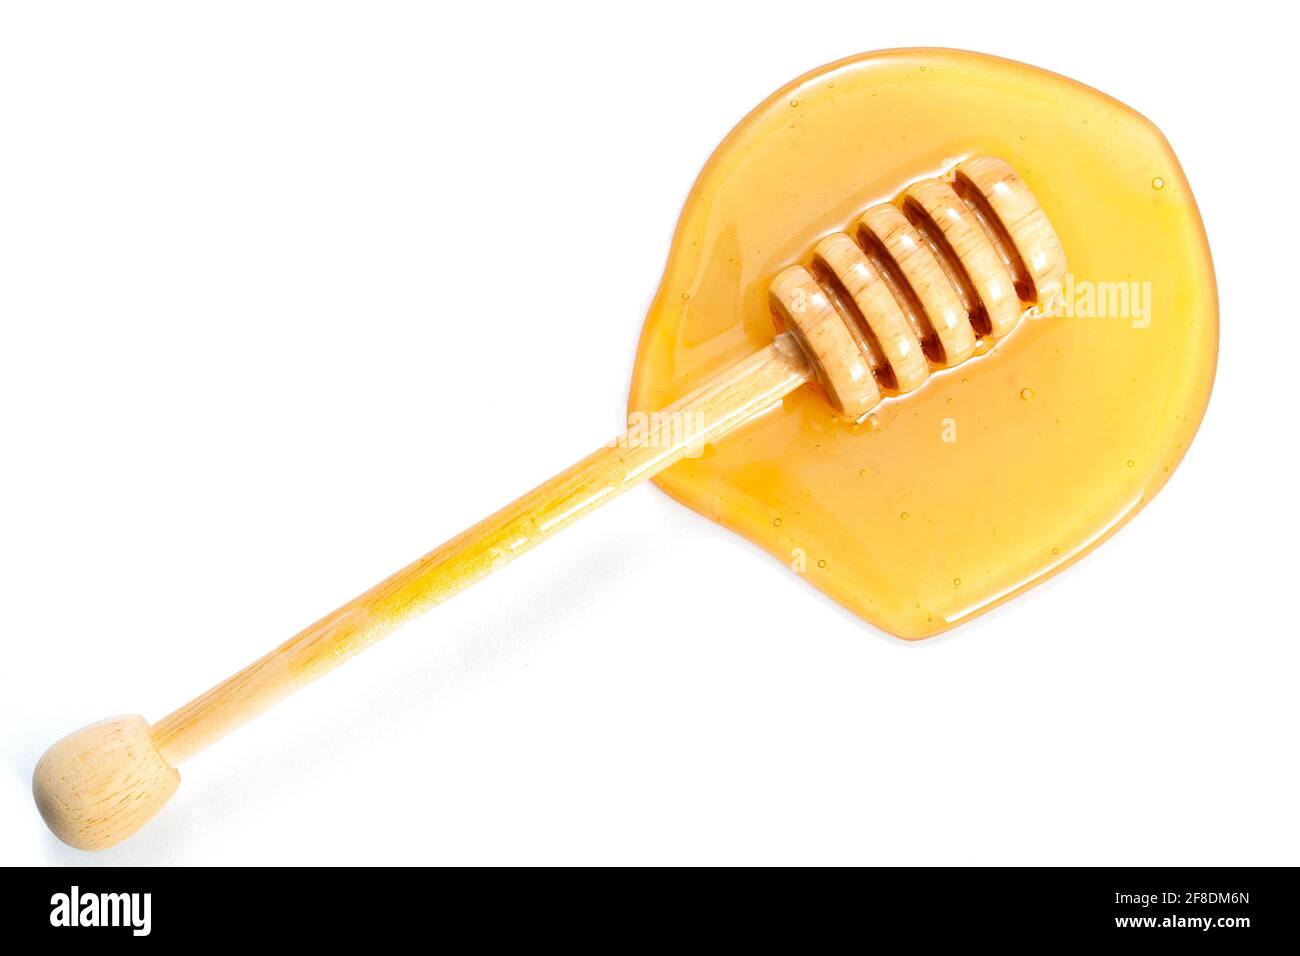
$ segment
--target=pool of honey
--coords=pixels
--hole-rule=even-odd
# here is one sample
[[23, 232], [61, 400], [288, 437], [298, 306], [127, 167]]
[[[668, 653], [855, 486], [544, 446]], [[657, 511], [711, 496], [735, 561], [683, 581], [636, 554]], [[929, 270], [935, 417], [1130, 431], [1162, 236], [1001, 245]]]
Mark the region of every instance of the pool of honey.
[[1037, 196], [1063, 240], [1070, 269], [1055, 315], [1024, 319], [1012, 334], [956, 368], [936, 372], [917, 392], [885, 401], [861, 424], [838, 421], [812, 386], [801, 388], [772, 410], [656, 479], [670, 495], [759, 544], [813, 584], [882, 630], [910, 640], [933, 635], [994, 606], [1075, 561], [1133, 516], [1168, 479], [1195, 433], [1210, 393], [1217, 353], [1217, 298], [1209, 250], [1192, 194], [1170, 147], [1152, 123], [1119, 102], [1063, 77], [1005, 60], [950, 50], [899, 50], [864, 55], [811, 72], [770, 97], [741, 122], [708, 160], [683, 211], [663, 279], [643, 330], [630, 397], [631, 410], [657, 410], [731, 362], [772, 341], [767, 284], [786, 265], [808, 261], [818, 238], [844, 228], [874, 203], [894, 200], [907, 185], [980, 153], [1007, 159]]

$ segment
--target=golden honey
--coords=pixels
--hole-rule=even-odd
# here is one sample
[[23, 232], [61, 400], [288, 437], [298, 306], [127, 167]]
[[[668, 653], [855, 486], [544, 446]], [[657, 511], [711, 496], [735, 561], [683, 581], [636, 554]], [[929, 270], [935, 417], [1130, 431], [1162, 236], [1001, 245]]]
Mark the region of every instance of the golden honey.
[[861, 423], [841, 422], [813, 388], [800, 389], [771, 411], [655, 479], [675, 498], [756, 542], [822, 590], [878, 627], [907, 639], [930, 636], [992, 607], [1080, 558], [1125, 522], [1162, 486], [1187, 449], [1209, 398], [1217, 351], [1217, 299], [1209, 251], [1194, 200], [1173, 152], [1155, 127], [1124, 105], [1074, 81], [1009, 61], [956, 51], [904, 50], [864, 55], [810, 73], [767, 99], [728, 136], [705, 166], [684, 209], [664, 276], [644, 327], [630, 398], [632, 410], [657, 410], [774, 337], [767, 287], [790, 263], [808, 263], [819, 239], [848, 227], [866, 208], [895, 199], [909, 184], [982, 153], [1007, 159], [1041, 202], [1064, 244], [1070, 271], [1049, 314], [1022, 319], [1015, 331], [907, 395], [885, 400]]

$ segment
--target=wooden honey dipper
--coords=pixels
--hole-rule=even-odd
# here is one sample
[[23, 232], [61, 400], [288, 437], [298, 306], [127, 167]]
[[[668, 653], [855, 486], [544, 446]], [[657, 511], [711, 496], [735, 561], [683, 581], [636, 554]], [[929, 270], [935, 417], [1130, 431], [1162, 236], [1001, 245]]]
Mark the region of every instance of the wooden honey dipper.
[[[885, 397], [909, 392], [926, 382], [933, 367], [956, 366], [976, 352], [977, 338], [996, 339], [1009, 333], [1030, 305], [1047, 303], [1056, 295], [1065, 272], [1065, 251], [1039, 203], [1007, 163], [984, 156], [963, 161], [944, 179], [925, 179], [907, 188], [899, 202], [869, 208], [849, 232], [831, 234], [817, 244], [808, 267], [793, 264], [772, 280], [769, 297], [780, 329], [771, 344], [732, 366], [651, 418], [644, 434], [626, 434], [394, 574], [152, 726], [140, 716], [116, 717], [80, 729], [53, 745], [38, 762], [32, 783], [36, 803], [49, 828], [65, 843], [87, 850], [109, 847], [135, 832], [162, 807], [179, 785], [177, 766], [284, 697], [383, 637], [402, 623], [458, 592], [620, 493], [666, 468], [705, 442], [714, 441], [805, 384], [814, 382], [839, 417], [859, 421]], [[682, 420], [701, 425], [683, 430]]]

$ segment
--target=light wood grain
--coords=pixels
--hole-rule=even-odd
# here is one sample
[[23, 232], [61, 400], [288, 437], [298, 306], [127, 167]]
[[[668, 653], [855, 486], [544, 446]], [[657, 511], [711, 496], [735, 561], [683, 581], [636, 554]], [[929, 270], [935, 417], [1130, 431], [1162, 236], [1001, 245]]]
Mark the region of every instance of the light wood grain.
[[897, 207], [890, 204], [882, 204], [867, 210], [858, 222], [856, 233], [862, 245], [872, 251], [895, 272], [896, 296], [920, 341], [936, 338], [944, 365], [950, 367], [961, 363], [972, 355], [977, 342], [968, 311], [954, 286], [926, 242]]
[[1066, 269], [1066, 257], [1061, 241], [1038, 200], [1009, 164], [997, 157], [976, 157], [957, 165], [954, 174], [954, 184], [957, 191], [968, 204], [983, 211], [983, 218], [998, 234], [1000, 245], [1008, 247], [1007, 265], [1017, 274], [1020, 299], [1046, 304], [1060, 293]]
[[828, 294], [803, 266], [792, 266], [779, 274], [770, 285], [770, 299], [774, 312], [798, 339], [814, 368], [817, 380], [832, 408], [841, 416], [851, 420], [860, 420], [879, 402], [881, 395], [866, 344], [860, 340], [858, 330], [833, 306]]
[[823, 239], [814, 250], [814, 260], [835, 277], [855, 306], [859, 316], [888, 369], [887, 379], [894, 392], [905, 393], [919, 387], [929, 377], [930, 367], [920, 341], [885, 279], [854, 241], [845, 233], [837, 233]]
[[159, 811], [179, 785], [180, 775], [160, 754], [151, 737], [148, 723], [140, 716], [128, 716], [105, 720], [76, 731], [54, 744], [38, 762], [33, 778], [33, 793], [40, 813], [52, 832], [67, 844], [86, 851], [108, 847], [133, 834]]
[[940, 261], [951, 265], [959, 292], [969, 288], [968, 309], [974, 314], [981, 311], [987, 320], [989, 334], [995, 338], [1005, 336], [1021, 318], [1021, 311], [1013, 277], [977, 218], [949, 184], [936, 179], [927, 179], [913, 185], [905, 193], [904, 210], [928, 221], [932, 233], [939, 237]]

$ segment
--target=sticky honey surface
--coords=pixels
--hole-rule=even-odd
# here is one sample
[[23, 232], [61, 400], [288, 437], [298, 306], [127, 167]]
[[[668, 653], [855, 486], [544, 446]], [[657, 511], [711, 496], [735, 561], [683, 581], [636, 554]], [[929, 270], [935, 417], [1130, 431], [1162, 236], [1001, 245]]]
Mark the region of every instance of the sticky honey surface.
[[784, 266], [807, 261], [819, 238], [847, 227], [865, 208], [897, 197], [910, 182], [945, 172], [962, 159], [988, 153], [1008, 161], [1037, 196], [1060, 235], [1070, 263], [1065, 288], [1052, 316], [1023, 319], [1012, 334], [954, 369], [938, 371], [916, 392], [887, 400], [859, 425], [838, 421], [813, 387], [803, 387], [769, 412], [656, 479], [673, 497], [761, 545], [798, 574], [879, 628], [909, 640], [938, 633], [1043, 580], [1103, 541], [1158, 491], [1186, 451], [1208, 401], [1217, 354], [1217, 299], [1208, 246], [1188, 184], [1167, 142], [1147, 120], [1113, 99], [1059, 76], [1008, 61], [955, 51], [909, 50], [871, 54], [832, 65], [799, 79], [761, 104], [724, 140], [701, 173], [682, 214], [661, 286], [643, 330], [630, 398], [631, 410], [656, 410], [774, 337], [767, 285]]

